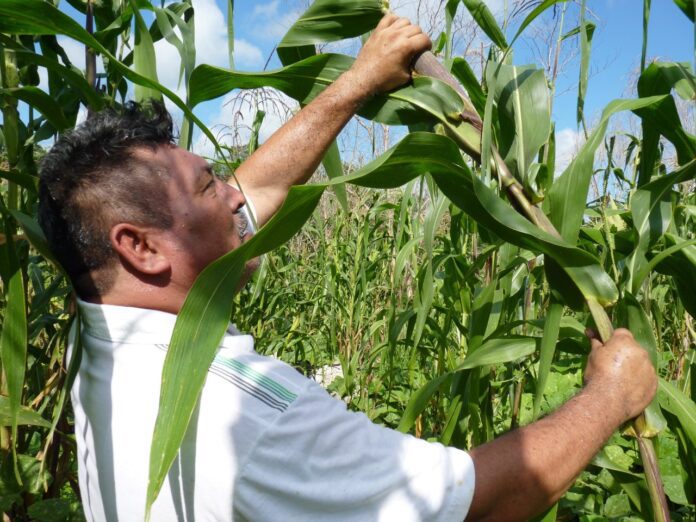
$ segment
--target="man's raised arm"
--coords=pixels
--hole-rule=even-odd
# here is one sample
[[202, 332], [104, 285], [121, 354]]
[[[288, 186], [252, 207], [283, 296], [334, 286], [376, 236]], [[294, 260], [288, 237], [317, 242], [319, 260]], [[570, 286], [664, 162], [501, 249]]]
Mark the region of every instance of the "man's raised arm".
[[[404, 84], [410, 79], [410, 65], [416, 56], [430, 48], [432, 42], [419, 28], [403, 18], [388, 13], [381, 21], [360, 52], [353, 66], [274, 134], [237, 169], [236, 177], [243, 190], [250, 198], [255, 208], [258, 227], [262, 226], [280, 207], [292, 185], [304, 183], [315, 171], [329, 146], [344, 126], [363, 104], [373, 95], [391, 90]], [[232, 185], [236, 184], [235, 180], [229, 180]]]

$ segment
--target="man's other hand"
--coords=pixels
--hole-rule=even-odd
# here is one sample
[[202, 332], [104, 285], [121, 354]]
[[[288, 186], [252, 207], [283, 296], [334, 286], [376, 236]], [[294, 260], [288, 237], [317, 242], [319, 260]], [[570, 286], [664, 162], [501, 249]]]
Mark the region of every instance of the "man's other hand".
[[431, 48], [432, 43], [429, 37], [417, 26], [413, 24], [407, 19], [389, 13], [383, 17], [361, 50], [350, 71], [354, 85], [363, 91], [366, 97], [389, 91], [402, 85], [409, 81], [411, 77], [411, 64], [418, 55]]
[[607, 343], [603, 344], [596, 338], [591, 338], [592, 348], [585, 373], [585, 389], [589, 392], [599, 393], [614, 410], [622, 421], [626, 421], [639, 415], [654, 397], [657, 387], [656, 373], [651, 363], [648, 353], [636, 341], [630, 331], [623, 329], [617, 329]]

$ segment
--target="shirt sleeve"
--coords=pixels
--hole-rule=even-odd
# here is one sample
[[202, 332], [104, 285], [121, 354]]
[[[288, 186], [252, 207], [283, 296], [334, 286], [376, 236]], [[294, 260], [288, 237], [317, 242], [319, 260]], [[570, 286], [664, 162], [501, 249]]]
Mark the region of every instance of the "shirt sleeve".
[[307, 388], [265, 431], [247, 458], [235, 488], [235, 512], [239, 518], [263, 521], [414, 521], [463, 521], [472, 501], [474, 486], [474, 465], [468, 453], [436, 443], [432, 443], [373, 424], [364, 414], [347, 411], [344, 403], [333, 398], [316, 383], [308, 382]]

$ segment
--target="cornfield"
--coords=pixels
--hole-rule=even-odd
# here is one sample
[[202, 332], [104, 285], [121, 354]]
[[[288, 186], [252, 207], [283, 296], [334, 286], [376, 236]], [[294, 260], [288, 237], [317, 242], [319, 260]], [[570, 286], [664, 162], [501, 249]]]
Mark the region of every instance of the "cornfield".
[[[482, 0], [450, 0], [441, 3], [445, 24], [431, 54], [417, 61], [411, 84], [371, 100], [360, 110], [358, 124], [374, 131], [367, 161], [344, 161], [346, 148], [334, 143], [323, 159], [323, 174], [310, 184], [293, 188], [280, 211], [250, 241], [211, 264], [197, 279], [177, 320], [164, 369], [159, 414], [152, 443], [147, 507], [152, 505], [178, 451], [219, 342], [230, 319], [258, 340], [258, 350], [285, 360], [310, 377], [320, 379], [337, 398], [386, 426], [467, 450], [551, 412], [578, 391], [589, 349], [588, 326], [606, 339], [614, 327], [628, 327], [650, 355], [660, 380], [657, 397], [640, 418], [614, 435], [562, 499], [538, 520], [696, 520], [696, 325], [696, 140], [694, 124], [696, 81], [693, 64], [645, 60], [651, 0], [644, 0], [643, 56], [635, 96], [614, 100], [590, 126], [585, 120], [584, 99], [589, 80], [594, 30], [584, 0], [576, 5], [577, 26], [562, 25], [569, 1], [513, 2], [517, 17], [501, 26]], [[86, 19], [84, 27], [49, 0], [0, 0], [0, 62], [2, 117], [0, 300], [0, 509], [7, 520], [82, 520], [69, 393], [79, 362], [79, 346], [69, 359], [65, 341], [78, 320], [71, 285], [51, 255], [36, 219], [38, 161], [53, 139], [76, 125], [82, 108], [92, 112], [133, 99], [166, 99], [183, 113], [179, 145], [191, 149], [195, 131], [214, 143], [219, 171], [227, 176], [257, 145], [265, 108], [258, 104], [251, 137], [244, 147], [224, 146], [196, 115], [196, 106], [232, 92], [279, 92], [305, 105], [351, 65], [353, 57], [317, 50], [371, 32], [389, 6], [381, 0], [315, 0], [276, 45], [282, 68], [242, 73], [234, 65], [234, 1], [228, 0], [229, 68], [198, 64], [194, 38], [195, 0], [156, 5], [147, 0], [68, 0]], [[554, 51], [574, 40], [579, 53], [577, 119], [587, 138], [566, 168], [557, 170], [555, 126], [551, 116], [556, 77], [540, 65], [515, 64], [513, 46], [536, 19], [559, 19]], [[479, 71], [454, 46], [457, 23], [466, 13], [488, 40]], [[158, 82], [154, 43], [164, 39], [179, 52], [183, 98]], [[72, 66], [58, 36], [79, 42], [87, 52], [85, 71]], [[253, 282], [236, 294], [246, 261], [262, 254], [265, 259]], [[610, 123], [620, 113], [633, 115], [637, 132], [614, 131]], [[661, 2], [694, 22], [695, 1]], [[376, 135], [392, 126], [399, 140], [382, 152]]]

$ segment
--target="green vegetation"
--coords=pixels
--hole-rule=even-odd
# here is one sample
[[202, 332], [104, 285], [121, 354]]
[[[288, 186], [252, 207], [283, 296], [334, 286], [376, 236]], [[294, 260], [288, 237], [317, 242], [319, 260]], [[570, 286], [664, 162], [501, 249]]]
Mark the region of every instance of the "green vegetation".
[[[560, 406], [580, 385], [589, 344], [584, 333], [588, 325], [605, 338], [613, 326], [627, 326], [650, 353], [661, 381], [658, 396], [641, 419], [615, 436], [544, 520], [694, 520], [696, 513], [696, 386], [694, 382], [696, 247], [696, 139], [677, 107], [696, 100], [696, 78], [690, 64], [656, 62], [642, 65], [635, 98], [613, 101], [591, 129], [585, 124], [584, 103], [594, 25], [585, 20], [583, 2], [577, 28], [560, 28], [555, 46], [575, 37], [580, 43], [578, 119], [588, 138], [572, 162], [557, 176], [550, 106], [555, 80], [538, 67], [514, 63], [511, 50], [520, 33], [559, 1], [546, 0], [525, 11], [514, 32], [502, 30], [482, 2], [450, 0], [446, 8], [448, 23], [437, 45], [447, 59], [452, 58], [452, 21], [466, 8], [491, 41], [481, 84], [462, 57], [446, 61], [463, 88], [421, 75], [413, 84], [371, 101], [360, 114], [378, 124], [409, 125], [411, 131], [397, 145], [367, 164], [347, 169], [335, 145], [325, 157], [326, 180], [293, 189], [280, 213], [251, 240], [205, 269], [186, 300], [168, 353], [151, 463], [149, 502], [154, 500], [185, 432], [209, 364], [229, 318], [257, 338], [259, 351], [276, 355], [308, 374], [338, 364], [343, 373], [328, 386], [332, 392], [377, 422], [464, 449], [482, 443]], [[316, 53], [314, 45], [362, 35], [375, 26], [385, 8], [380, 0], [317, 0], [281, 41], [277, 50], [285, 67], [271, 72], [247, 73], [196, 64], [192, 32], [193, 8], [188, 1], [156, 7], [148, 2], [69, 1], [87, 15], [87, 30], [43, 0], [0, 0], [0, 61], [3, 151], [0, 191], [4, 232], [0, 246], [1, 303], [0, 460], [0, 510], [15, 520], [79, 520], [74, 442], [67, 394], [79, 358], [68, 359], [65, 348], [74, 313], [70, 286], [52, 262], [36, 222], [38, 144], [75, 125], [80, 103], [93, 110], [123, 101], [131, 85], [137, 99], [166, 96], [185, 112], [180, 145], [190, 147], [194, 122], [214, 141], [192, 111], [197, 104], [236, 89], [272, 87], [305, 104], [351, 64], [350, 56]], [[153, 42], [164, 38], [181, 52], [185, 101], [157, 83]], [[55, 35], [69, 35], [95, 52], [83, 73], [70, 64]], [[611, 117], [629, 110], [640, 120], [641, 132], [627, 137], [607, 131]], [[252, 285], [231, 299], [246, 260], [264, 253], [266, 260]], [[223, 164], [234, 165], [241, 149], [217, 147]], [[48, 92], [38, 89], [40, 66], [48, 72]], [[693, 3], [675, 1], [687, 17], [694, 21]], [[104, 59], [104, 74], [96, 74], [96, 59]], [[136, 33], [132, 52], [127, 46], [132, 27]], [[256, 147], [258, 124], [248, 149]], [[654, 450], [658, 466], [646, 463]]]

